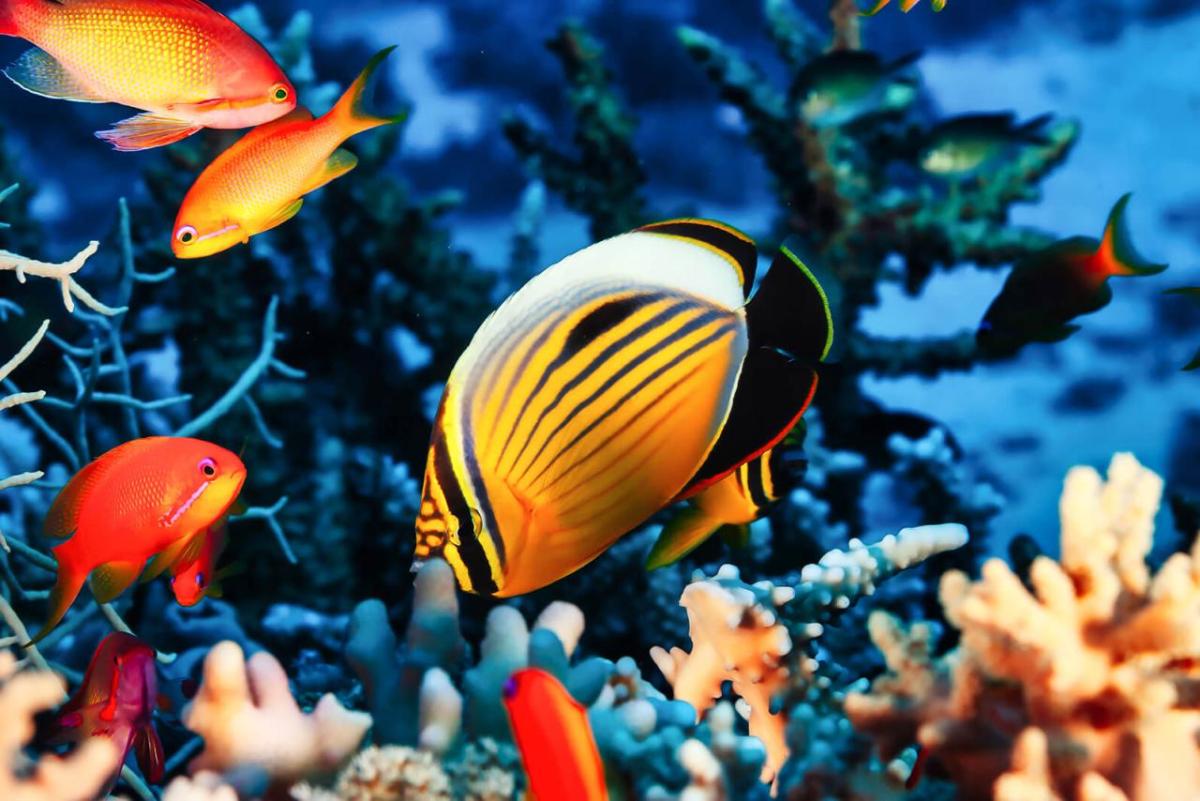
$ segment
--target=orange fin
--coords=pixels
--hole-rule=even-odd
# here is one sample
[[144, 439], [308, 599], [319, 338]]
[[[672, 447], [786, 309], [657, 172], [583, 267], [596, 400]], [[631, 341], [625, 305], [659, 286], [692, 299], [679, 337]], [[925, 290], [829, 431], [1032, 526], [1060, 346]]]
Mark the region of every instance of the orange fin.
[[60, 562], [55, 584], [50, 592], [49, 601], [50, 610], [45, 624], [26, 646], [36, 644], [51, 632], [64, 617], [81, 590], [86, 580], [86, 574], [67, 568]]
[[308, 180], [300, 194], [312, 192], [354, 169], [358, 163], [357, 157], [349, 151], [344, 149], [338, 149], [328, 158]]
[[40, 96], [77, 102], [94, 103], [109, 102], [105, 98], [98, 96], [67, 71], [60, 62], [39, 48], [32, 48], [24, 53], [3, 72], [12, 82], [29, 92]]
[[401, 122], [407, 117], [407, 111], [388, 117], [375, 115], [367, 110], [365, 104], [365, 97], [372, 75], [396, 47], [392, 46], [384, 49], [373, 56], [361, 73], [337, 102], [326, 117], [333, 119], [346, 138], [379, 126]]
[[1168, 265], [1153, 263], [1141, 256], [1133, 245], [1125, 217], [1125, 210], [1132, 194], [1127, 193], [1118, 200], [1109, 215], [1097, 254], [1104, 273], [1108, 275], [1128, 276], [1157, 274], [1165, 270]]
[[142, 578], [142, 582], [147, 582], [159, 576], [168, 569], [197, 559], [208, 535], [207, 529], [202, 529], [193, 535], [183, 537], [173, 542], [162, 551], [157, 554], [147, 567]]
[[93, 594], [98, 602], [107, 603], [118, 597], [135, 582], [142, 569], [142, 562], [110, 562], [93, 569], [90, 579], [90, 583]]
[[696, 507], [688, 506], [675, 514], [663, 528], [646, 561], [646, 569], [653, 570], [672, 564], [699, 546], [721, 526], [721, 521], [714, 519]]
[[264, 222], [259, 233], [265, 232], [281, 225], [287, 222], [298, 214], [303, 204], [303, 199], [298, 198], [286, 206], [282, 207]]
[[159, 115], [148, 112], [118, 122], [111, 128], [96, 132], [96, 136], [112, 145], [115, 150], [126, 152], [132, 152], [164, 146], [180, 141], [198, 131], [203, 127], [192, 122]]

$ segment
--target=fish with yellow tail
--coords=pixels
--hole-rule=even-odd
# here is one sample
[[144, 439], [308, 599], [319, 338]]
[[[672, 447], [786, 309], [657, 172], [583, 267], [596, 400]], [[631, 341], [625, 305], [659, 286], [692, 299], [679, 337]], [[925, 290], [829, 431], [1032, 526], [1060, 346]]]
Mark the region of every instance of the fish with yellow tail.
[[800, 482], [807, 468], [807, 461], [802, 452], [803, 433], [788, 435], [787, 440], [740, 466], [729, 475], [697, 494], [667, 522], [647, 558], [647, 569], [657, 569], [678, 561], [719, 531], [733, 544], [744, 545], [749, 539], [749, 524], [765, 516], [780, 499]]
[[215, 159], [196, 180], [184, 198], [174, 226], [171, 247], [175, 256], [182, 259], [206, 257], [248, 242], [250, 238], [287, 222], [300, 211], [304, 196], [352, 170], [357, 164], [357, 157], [340, 146], [351, 137], [377, 127], [402, 121], [405, 113], [385, 118], [367, 112], [363, 100], [371, 77], [394, 48], [387, 48], [374, 56], [356, 80], [327, 114], [316, 119], [302, 106], [285, 117], [251, 131]]
[[652, 224], [592, 245], [552, 265], [508, 298], [480, 327], [452, 371], [435, 418], [416, 528], [415, 563], [436, 555], [448, 561], [464, 591], [506, 597], [527, 593], [563, 578], [599, 556], [619, 538], [668, 505], [701, 492], [776, 445], [796, 425], [816, 390], [816, 366], [828, 353], [834, 335], [829, 303], [818, 281], [792, 250], [784, 246], [749, 301], [757, 262], [755, 242], [732, 227], [710, 220], [680, 219]]
[[[870, 9], [859, 11], [860, 16], [873, 16], [878, 13], [891, 2], [888, 0], [876, 0]], [[901, 0], [900, 7], [902, 12], [907, 13], [913, 9], [918, 4], [919, 0]], [[941, 12], [946, 6], [947, 0], [931, 0], [930, 5], [934, 12]]]
[[1107, 280], [1115, 276], [1147, 276], [1162, 272], [1168, 265], [1152, 263], [1140, 255], [1134, 247], [1125, 221], [1125, 210], [1131, 196], [1127, 194], [1117, 201], [1110, 213], [1101, 239], [1077, 236], [1061, 240], [1020, 260], [1014, 265], [999, 294], [989, 306], [976, 333], [976, 343], [983, 353], [996, 357], [1012, 355], [1028, 343], [1061, 341], [1079, 328], [1070, 321], [1079, 316], [1094, 312], [1108, 305], [1113, 295]]
[[525, 668], [514, 673], [503, 687], [503, 699], [513, 733], [529, 783], [528, 801], [608, 801], [609, 797], [603, 764], [584, 708], [554, 676], [539, 668]]
[[51, 549], [57, 564], [56, 582], [50, 592], [50, 613], [44, 626], [31, 642], [38, 642], [60, 622], [88, 579], [97, 601], [108, 602], [122, 593], [136, 580], [148, 558], [206, 528], [225, 515], [238, 496], [246, 477], [246, 467], [236, 454], [206, 441], [181, 437], [145, 437], [116, 446], [80, 470], [59, 493], [52, 504], [43, 525], [44, 537], [63, 541]]
[[232, 21], [198, 0], [0, 0], [0, 35], [21, 37], [36, 45], [3, 71], [20, 88], [45, 97], [88, 103], [117, 103], [145, 111], [96, 134], [119, 151], [136, 151], [174, 143], [204, 128], [237, 129], [264, 124], [290, 112], [296, 107], [295, 88], [267, 51]]

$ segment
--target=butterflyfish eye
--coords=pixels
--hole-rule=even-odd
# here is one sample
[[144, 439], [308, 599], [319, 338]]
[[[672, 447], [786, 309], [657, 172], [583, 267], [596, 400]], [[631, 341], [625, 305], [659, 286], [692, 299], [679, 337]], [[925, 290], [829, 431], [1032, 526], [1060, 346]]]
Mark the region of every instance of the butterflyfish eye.
[[276, 85], [271, 92], [271, 98], [274, 102], [281, 103], [287, 101], [290, 95], [290, 93], [287, 87], [283, 85]]
[[196, 240], [198, 234], [196, 229], [189, 225], [184, 225], [179, 228], [176, 233], [176, 240], [185, 245], [190, 244]]
[[207, 478], [211, 478], [215, 477], [217, 470], [216, 464], [214, 460], [210, 458], [206, 458], [201, 460], [198, 466], [201, 473]]

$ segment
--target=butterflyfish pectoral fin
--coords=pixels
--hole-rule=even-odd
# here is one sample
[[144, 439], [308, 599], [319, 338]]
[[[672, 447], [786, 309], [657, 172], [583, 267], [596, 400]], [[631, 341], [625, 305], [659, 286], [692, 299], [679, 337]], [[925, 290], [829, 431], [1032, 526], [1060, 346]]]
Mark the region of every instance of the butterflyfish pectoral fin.
[[688, 506], [675, 513], [663, 528], [646, 560], [646, 569], [653, 570], [672, 564], [685, 556], [709, 538], [722, 525], [721, 521], [714, 519], [696, 507]]
[[108, 603], [119, 596], [134, 583], [142, 570], [143, 564], [139, 562], [110, 562], [93, 569], [89, 582], [96, 600], [101, 603]]
[[101, 97], [87, 87], [66, 69], [61, 63], [40, 48], [32, 48], [24, 53], [12, 64], [3, 71], [6, 77], [26, 91], [40, 96], [77, 102], [94, 103], [108, 102], [106, 98]]
[[95, 132], [96, 136], [112, 145], [114, 149], [124, 152], [134, 152], [168, 145], [182, 140], [200, 130], [202, 126], [189, 121], [147, 112], [118, 122], [111, 128]]

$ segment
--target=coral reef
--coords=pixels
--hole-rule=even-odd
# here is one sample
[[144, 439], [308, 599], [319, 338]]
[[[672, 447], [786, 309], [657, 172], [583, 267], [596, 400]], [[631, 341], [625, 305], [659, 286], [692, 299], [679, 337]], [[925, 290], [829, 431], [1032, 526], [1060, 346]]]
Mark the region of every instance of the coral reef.
[[875, 680], [869, 692], [848, 695], [845, 710], [857, 728], [871, 735], [885, 759], [916, 742], [955, 783], [962, 798], [1131, 799], [1190, 797], [1200, 791], [1199, 713], [1195, 709], [1196, 666], [1200, 661], [1196, 621], [1200, 592], [1200, 550], [1172, 555], [1153, 576], [1147, 565], [1163, 481], [1126, 453], [1114, 456], [1105, 482], [1092, 468], [1076, 467], [1066, 477], [1060, 508], [1062, 522], [1061, 563], [1040, 555], [1030, 569], [1031, 592], [1001, 560], [990, 560], [977, 583], [957, 571], [943, 576], [940, 592], [948, 620], [961, 632], [961, 644], [943, 658], [935, 658], [928, 625], [905, 626], [881, 611], [871, 616], [870, 635], [887, 659], [889, 672]]

